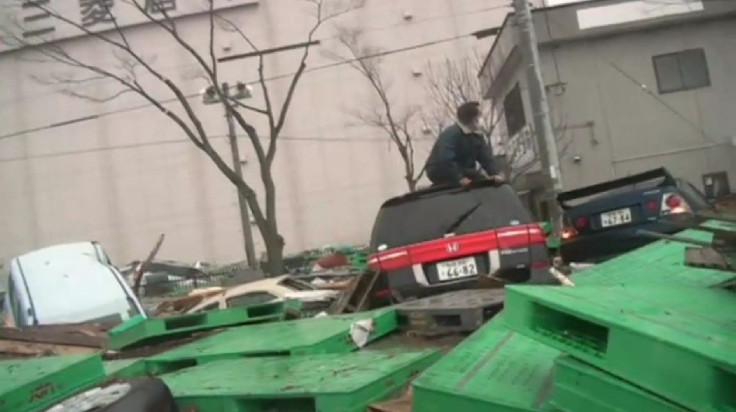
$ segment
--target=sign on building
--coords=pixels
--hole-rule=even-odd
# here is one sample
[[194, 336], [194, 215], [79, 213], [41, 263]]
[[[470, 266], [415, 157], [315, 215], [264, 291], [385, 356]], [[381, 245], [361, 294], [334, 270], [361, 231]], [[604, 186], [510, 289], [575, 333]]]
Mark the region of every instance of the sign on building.
[[80, 13], [82, 26], [87, 27], [93, 26], [102, 23], [113, 23], [114, 19], [114, 12], [113, 8], [114, 4], [114, 0], [79, 0]]
[[[20, 39], [20, 43], [29, 42], [46, 42], [85, 35], [85, 31], [94, 32], [102, 32], [116, 29], [116, 24], [121, 28], [150, 22], [149, 16], [159, 19], [166, 18], [174, 19], [183, 16], [208, 13], [209, 5], [206, 0], [0, 0], [0, 7], [4, 15], [0, 21], [6, 41], [0, 44], [0, 53], [21, 46], [8, 37]], [[256, 4], [260, 0], [214, 0], [214, 9], [218, 10]]]

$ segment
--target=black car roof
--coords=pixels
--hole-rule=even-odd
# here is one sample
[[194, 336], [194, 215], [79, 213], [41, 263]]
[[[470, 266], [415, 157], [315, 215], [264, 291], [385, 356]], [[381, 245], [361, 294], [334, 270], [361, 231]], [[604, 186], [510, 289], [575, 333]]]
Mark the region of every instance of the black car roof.
[[432, 196], [446, 194], [453, 194], [464, 191], [472, 191], [492, 187], [499, 187], [500, 185], [489, 180], [489, 181], [474, 182], [470, 187], [466, 188], [459, 185], [442, 185], [432, 186], [402, 195], [391, 198], [385, 201], [381, 206], [381, 208], [397, 205]]

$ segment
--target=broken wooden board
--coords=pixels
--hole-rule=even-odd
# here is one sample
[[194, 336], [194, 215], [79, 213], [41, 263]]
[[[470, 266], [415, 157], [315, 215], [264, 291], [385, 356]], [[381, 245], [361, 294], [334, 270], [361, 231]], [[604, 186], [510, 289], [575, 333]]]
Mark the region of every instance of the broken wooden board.
[[729, 261], [728, 258], [711, 247], [687, 247], [685, 251], [685, 264], [689, 266], [721, 270], [736, 270]]
[[362, 273], [354, 277], [350, 283], [345, 287], [345, 291], [342, 295], [332, 306], [329, 311], [330, 314], [353, 313], [363, 312], [370, 309], [370, 303], [380, 276], [386, 276], [381, 273], [370, 270]]
[[193, 293], [187, 296], [165, 300], [158, 305], [155, 310], [156, 316], [167, 314], [183, 314], [197, 305], [205, 299], [214, 296], [220, 295], [225, 293], [225, 288], [217, 288], [219, 289], [207, 290], [197, 294]]
[[78, 324], [76, 325], [59, 325], [37, 326], [18, 328], [0, 328], [0, 340], [72, 346], [99, 348], [103, 347], [106, 343], [107, 337], [106, 331], [110, 325], [86, 324]]
[[0, 340], [0, 359], [29, 358], [56, 355], [73, 355], [94, 354], [100, 349], [87, 347], [41, 343], [33, 343], [4, 340]]

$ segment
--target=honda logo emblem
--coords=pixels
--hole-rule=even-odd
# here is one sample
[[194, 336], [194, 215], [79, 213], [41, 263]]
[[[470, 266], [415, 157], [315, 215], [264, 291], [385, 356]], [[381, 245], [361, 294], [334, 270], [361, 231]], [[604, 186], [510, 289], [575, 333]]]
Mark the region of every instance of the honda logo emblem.
[[455, 253], [459, 252], [460, 248], [460, 246], [458, 242], [450, 242], [452, 243], [448, 243], [446, 247], [448, 252], [451, 253]]

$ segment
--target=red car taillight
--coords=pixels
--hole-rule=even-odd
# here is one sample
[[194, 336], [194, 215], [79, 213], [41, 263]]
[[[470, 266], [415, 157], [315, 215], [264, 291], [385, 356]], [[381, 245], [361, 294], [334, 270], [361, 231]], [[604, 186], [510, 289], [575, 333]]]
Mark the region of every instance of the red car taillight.
[[690, 213], [692, 210], [686, 201], [682, 197], [674, 193], [669, 194], [665, 194], [663, 197], [661, 213], [663, 215], [670, 215], [677, 214]]
[[674, 195], [670, 195], [665, 199], [665, 203], [670, 209], [674, 209], [680, 207], [683, 203], [682, 199], [677, 195], [673, 194]]
[[411, 260], [408, 251], [402, 248], [403, 249], [393, 249], [378, 253], [370, 257], [368, 261], [369, 267], [374, 270], [380, 270], [384, 271], [411, 266]]
[[576, 219], [576, 223], [575, 225], [577, 229], [583, 229], [587, 227], [588, 225], [588, 219], [585, 217], [580, 217]]

